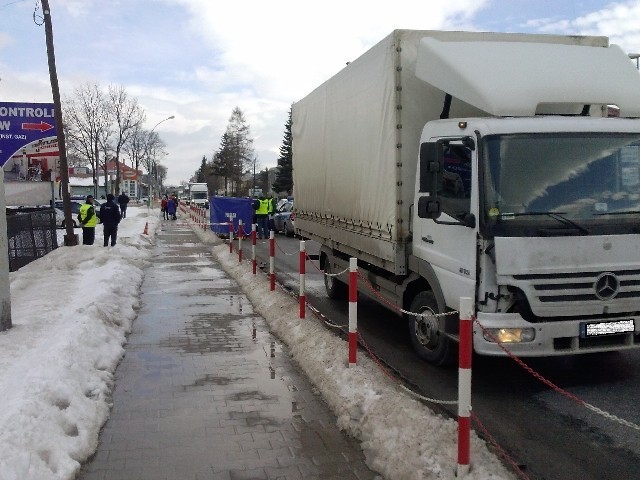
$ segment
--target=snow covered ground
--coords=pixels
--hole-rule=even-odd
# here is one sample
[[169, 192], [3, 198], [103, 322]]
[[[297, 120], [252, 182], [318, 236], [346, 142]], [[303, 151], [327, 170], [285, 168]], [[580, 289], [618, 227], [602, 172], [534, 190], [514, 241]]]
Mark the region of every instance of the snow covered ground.
[[[95, 245], [60, 248], [10, 275], [13, 329], [0, 333], [0, 476], [0, 480], [73, 479], [79, 470], [81, 463], [96, 450], [100, 428], [108, 417], [115, 368], [123, 355], [127, 335], [135, 318], [145, 269], [149, 264], [154, 233], [160, 220], [158, 209], [150, 211], [145, 207], [129, 207], [127, 218], [120, 225], [117, 245], [113, 248], [102, 248], [102, 230], [98, 225]], [[248, 262], [238, 266], [237, 257], [229, 255], [228, 248], [211, 234], [198, 231], [202, 240], [208, 242], [226, 271], [240, 283], [257, 311], [265, 318], [274, 333], [289, 346], [292, 356], [304, 370], [337, 415], [339, 426], [360, 440], [370, 466], [389, 479], [455, 479], [457, 447], [456, 423], [437, 414], [410, 397], [382, 375], [375, 363], [361, 354], [356, 368], [347, 368], [345, 343], [311, 317], [298, 320], [298, 301], [282, 291], [270, 292], [268, 279], [262, 275], [253, 276]], [[472, 435], [472, 465], [467, 480], [515, 479], [476, 436]], [[150, 235], [142, 235], [146, 222]]]

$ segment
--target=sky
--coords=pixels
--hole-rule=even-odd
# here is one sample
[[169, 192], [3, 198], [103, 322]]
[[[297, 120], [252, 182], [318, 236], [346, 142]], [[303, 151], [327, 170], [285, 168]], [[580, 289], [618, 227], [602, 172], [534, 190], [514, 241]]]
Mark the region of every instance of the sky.
[[[160, 217], [157, 211], [130, 205], [126, 220], [119, 225], [118, 244], [112, 248], [103, 248], [98, 241], [92, 246], [62, 247], [10, 274], [12, 328], [0, 334], [0, 389], [2, 396], [0, 415], [0, 475], [1, 480], [73, 480], [81, 465], [97, 448], [99, 431], [108, 417], [116, 367], [126, 348], [126, 336], [131, 330], [136, 311], [142, 304], [140, 293]], [[347, 362], [347, 344], [312, 316], [300, 322], [298, 300], [282, 290], [271, 291], [267, 275], [253, 275], [248, 260], [241, 264], [213, 234], [197, 229], [196, 233], [211, 246], [212, 252], [229, 275], [237, 280], [257, 312], [266, 320], [272, 332], [288, 345], [290, 354], [322, 395], [336, 415], [338, 426], [359, 440], [365, 450], [368, 464], [389, 480], [434, 479], [452, 478], [457, 465], [457, 423], [441, 416], [411, 397], [380, 373], [379, 367], [363, 354], [359, 354], [357, 367], [349, 368]], [[465, 478], [469, 480], [509, 480], [514, 478], [473, 431], [471, 439], [471, 471]], [[147, 224], [149, 235], [142, 235]]]
[[[396, 28], [487, 31], [607, 36], [629, 53], [640, 52], [640, 1], [554, 0], [409, 0], [392, 3], [375, 0], [304, 2], [292, 0], [228, 2], [205, 0], [50, 0], [58, 77], [63, 98], [84, 83], [97, 84], [106, 90], [108, 85], [121, 85], [147, 111], [146, 129], [173, 115], [155, 130], [167, 144], [167, 156], [160, 162], [167, 167], [167, 186], [189, 180], [206, 156], [209, 160], [217, 149], [234, 107], [242, 109], [253, 137], [258, 170], [276, 165], [290, 106]], [[52, 102], [43, 27], [33, 20], [43, 13], [36, 0], [0, 0], [0, 102]]]

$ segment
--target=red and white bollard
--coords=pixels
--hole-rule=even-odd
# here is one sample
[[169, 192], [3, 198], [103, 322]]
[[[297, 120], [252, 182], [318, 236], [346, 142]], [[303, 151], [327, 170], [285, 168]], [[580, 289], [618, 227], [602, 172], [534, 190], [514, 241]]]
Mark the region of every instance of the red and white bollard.
[[460, 297], [459, 355], [458, 403], [458, 454], [457, 477], [462, 478], [469, 472], [470, 462], [470, 446], [471, 382], [472, 346], [473, 314], [473, 299], [466, 297]]
[[234, 232], [233, 227], [233, 223], [230, 219], [228, 226], [229, 224], [229, 236], [230, 254], [234, 253], [233, 252], [233, 236]]
[[305, 241], [300, 241], [300, 245], [299, 268], [300, 272], [299, 303], [300, 308], [299, 319], [305, 319], [306, 304], [305, 287], [306, 260]]
[[253, 275], [256, 275], [257, 271], [256, 250], [256, 240], [257, 234], [256, 229], [257, 225], [256, 224], [252, 224], [251, 238], [252, 240], [252, 271]]
[[357, 338], [357, 258], [350, 258], [349, 269], [349, 331], [348, 335], [349, 353], [349, 367], [356, 366]]
[[270, 245], [270, 260], [269, 264], [270, 280], [270, 290], [273, 291], [275, 290], [275, 242], [274, 231], [270, 231], [269, 241]]
[[242, 219], [237, 220], [239, 224], [238, 241], [238, 260], [240, 264], [242, 261], [243, 254], [242, 247], [242, 242], [244, 234], [243, 230], [243, 226]]

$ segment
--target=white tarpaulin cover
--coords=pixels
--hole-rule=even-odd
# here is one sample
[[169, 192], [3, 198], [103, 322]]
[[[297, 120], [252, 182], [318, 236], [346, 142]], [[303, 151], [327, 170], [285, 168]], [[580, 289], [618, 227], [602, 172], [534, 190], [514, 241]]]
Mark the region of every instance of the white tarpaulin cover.
[[[413, 200], [420, 136], [426, 122], [439, 118], [445, 97], [445, 92], [416, 77], [416, 62], [421, 39], [431, 37], [445, 41], [488, 42], [544, 42], [606, 46], [608, 41], [603, 37], [568, 37], [564, 36], [397, 30], [384, 39], [293, 106], [293, 173], [296, 216], [296, 228], [357, 249], [383, 261], [376, 263], [384, 267], [404, 261], [404, 247], [410, 240], [410, 216]], [[454, 98], [450, 117], [489, 116], [485, 112]], [[471, 73], [470, 78], [475, 79], [485, 74], [484, 68], [475, 71], [471, 68], [456, 74]]]
[[615, 44], [608, 48], [579, 45], [566, 45], [520, 42], [474, 42], [440, 41], [434, 38], [423, 38], [420, 43], [416, 72], [417, 77], [495, 116], [535, 116], [539, 104], [591, 104], [614, 105], [619, 107], [621, 116], [640, 117], [640, 75], [626, 54]]

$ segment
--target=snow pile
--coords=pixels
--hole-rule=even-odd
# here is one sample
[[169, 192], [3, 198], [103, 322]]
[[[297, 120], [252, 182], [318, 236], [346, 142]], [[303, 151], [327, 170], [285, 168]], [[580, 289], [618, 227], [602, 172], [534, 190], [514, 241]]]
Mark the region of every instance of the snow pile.
[[[72, 479], [80, 469], [80, 463], [96, 450], [100, 428], [109, 416], [111, 390], [113, 386], [113, 372], [124, 353], [125, 335], [130, 331], [139, 302], [139, 290], [150, 253], [150, 239], [142, 235], [146, 210], [130, 209], [132, 216], [141, 215], [134, 220], [121, 222], [118, 244], [113, 248], [103, 248], [101, 227], [96, 230], [96, 245], [59, 248], [42, 258], [10, 274], [13, 329], [0, 333], [0, 386], [3, 407], [0, 411], [0, 479], [5, 480], [42, 479]], [[150, 224], [158, 224], [152, 218]]]
[[[348, 368], [347, 344], [312, 317], [300, 321], [298, 300], [278, 289], [271, 293], [268, 277], [262, 274], [252, 275], [250, 262], [239, 263], [236, 255], [230, 255], [228, 245], [217, 245], [212, 250], [227, 273], [236, 279], [259, 314], [265, 318], [272, 332], [288, 345], [291, 355], [304, 371], [337, 416], [339, 427], [361, 441], [369, 466], [390, 480], [429, 479], [454, 479], [457, 466], [457, 422], [437, 414], [399, 389], [397, 385], [387, 378], [373, 360], [362, 354], [358, 358], [358, 367]], [[508, 479], [515, 478], [488, 449], [484, 441], [472, 434], [471, 442], [472, 456], [471, 472], [464, 478], [471, 480]], [[210, 235], [198, 232], [203, 239]]]

